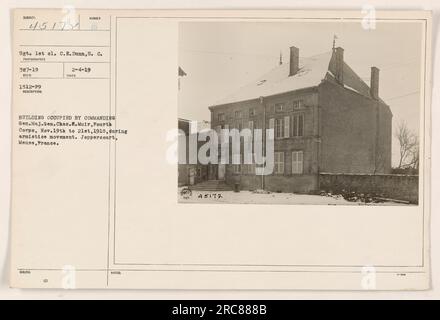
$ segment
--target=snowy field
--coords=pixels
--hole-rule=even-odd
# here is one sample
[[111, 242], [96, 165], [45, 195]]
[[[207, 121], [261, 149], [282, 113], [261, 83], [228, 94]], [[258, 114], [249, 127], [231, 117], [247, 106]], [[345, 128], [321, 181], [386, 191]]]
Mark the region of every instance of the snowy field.
[[354, 206], [361, 205], [394, 205], [406, 205], [394, 202], [374, 203], [353, 202], [345, 200], [342, 196], [338, 195], [328, 196], [285, 193], [260, 193], [248, 191], [242, 191], [238, 193], [231, 191], [221, 191], [217, 192], [213, 191], [190, 191], [193, 193], [181, 195], [182, 188], [179, 188], [178, 197], [180, 203], [206, 203], [210, 204], [217, 203], [244, 204], [289, 204], [312, 205], [350, 205]]

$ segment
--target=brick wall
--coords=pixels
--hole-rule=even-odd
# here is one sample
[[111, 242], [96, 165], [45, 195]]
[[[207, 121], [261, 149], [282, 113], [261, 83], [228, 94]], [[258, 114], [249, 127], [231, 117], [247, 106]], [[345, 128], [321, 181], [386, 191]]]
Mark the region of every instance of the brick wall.
[[319, 189], [327, 192], [338, 193], [344, 190], [349, 192], [354, 191], [360, 193], [383, 194], [383, 197], [392, 199], [409, 201], [412, 203], [418, 203], [418, 176], [414, 175], [366, 174], [339, 174], [321, 173], [319, 176]]

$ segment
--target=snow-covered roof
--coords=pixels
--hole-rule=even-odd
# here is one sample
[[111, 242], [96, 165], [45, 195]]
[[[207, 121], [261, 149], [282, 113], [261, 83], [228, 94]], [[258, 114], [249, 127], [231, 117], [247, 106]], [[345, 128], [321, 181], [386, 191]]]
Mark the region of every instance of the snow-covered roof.
[[215, 105], [219, 105], [254, 99], [261, 97], [270, 96], [291, 91], [309, 87], [317, 86], [325, 76], [332, 56], [332, 52], [329, 52], [307, 58], [299, 58], [299, 71], [294, 75], [289, 77], [289, 63], [282, 64], [273, 69], [255, 81], [241, 88], [231, 95], [217, 102]]
[[[333, 51], [306, 58], [299, 58], [299, 71], [294, 76], [289, 76], [290, 67], [288, 63], [282, 64], [276, 67], [255, 81], [241, 88], [229, 96], [215, 103], [215, 105], [223, 105], [238, 102], [256, 99], [260, 97], [266, 97], [301, 89], [318, 86], [323, 79], [331, 79], [335, 81], [334, 75], [336, 72]], [[343, 70], [344, 86], [350, 90], [365, 96], [370, 97], [369, 86], [344, 62]]]
[[[201, 120], [203, 121], [194, 120], [190, 120], [182, 118], [178, 118], [179, 128], [182, 127], [183, 130], [187, 129], [189, 131], [190, 128], [193, 130], [196, 130], [196, 132], [200, 132], [204, 130], [212, 128], [211, 127], [211, 125], [209, 121]], [[195, 126], [193, 127], [191, 128], [191, 126]], [[186, 125], [186, 126], [184, 125], [185, 123]]]

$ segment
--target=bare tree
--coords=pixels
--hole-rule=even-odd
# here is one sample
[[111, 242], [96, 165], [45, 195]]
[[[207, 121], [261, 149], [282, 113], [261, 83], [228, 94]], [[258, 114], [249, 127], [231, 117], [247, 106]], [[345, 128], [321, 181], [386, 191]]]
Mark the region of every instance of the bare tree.
[[403, 169], [409, 168], [418, 169], [419, 163], [419, 143], [417, 135], [411, 132], [407, 125], [405, 121], [399, 122], [399, 124], [395, 132], [395, 136], [399, 143], [400, 148], [399, 153], [400, 156], [398, 168]]
[[414, 145], [412, 149], [410, 151], [410, 155], [409, 153], [408, 160], [409, 160], [407, 166], [413, 168], [414, 170], [418, 170], [419, 168], [419, 141], [417, 136], [414, 136]]

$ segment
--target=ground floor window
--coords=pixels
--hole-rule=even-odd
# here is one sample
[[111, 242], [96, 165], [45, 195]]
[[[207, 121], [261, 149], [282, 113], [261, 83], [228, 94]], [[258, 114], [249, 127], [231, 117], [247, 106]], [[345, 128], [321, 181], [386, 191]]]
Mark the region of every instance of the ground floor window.
[[292, 153], [292, 174], [303, 174], [303, 151], [295, 151], [293, 152]]
[[284, 172], [284, 152], [275, 152], [274, 156], [274, 173], [277, 174], [283, 174]]
[[248, 175], [254, 175], [255, 173], [255, 164], [244, 164], [242, 167], [242, 173]]
[[236, 174], [240, 174], [241, 172], [241, 165], [237, 164], [239, 165], [233, 165], [234, 169], [234, 173]]

